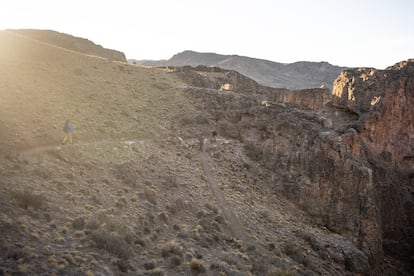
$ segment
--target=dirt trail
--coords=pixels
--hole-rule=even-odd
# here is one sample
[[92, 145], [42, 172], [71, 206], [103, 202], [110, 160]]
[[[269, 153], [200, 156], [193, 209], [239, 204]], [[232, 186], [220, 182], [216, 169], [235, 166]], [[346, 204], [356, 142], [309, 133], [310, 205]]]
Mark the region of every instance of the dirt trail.
[[114, 144], [118, 144], [123, 143], [127, 145], [129, 145], [143, 141], [143, 139], [139, 139], [141, 140], [100, 140], [85, 142], [83, 142], [65, 145], [59, 144], [51, 144], [30, 148], [22, 151], [18, 154], [18, 158], [21, 159], [35, 155], [51, 150], [55, 150], [59, 149], [63, 147], [67, 147], [86, 146], [90, 145], [97, 146], [95, 145]]
[[229, 206], [227, 201], [224, 196], [223, 192], [221, 190], [218, 186], [208, 164], [206, 155], [203, 150], [200, 154], [201, 165], [206, 176], [211, 189], [219, 204], [222, 209], [223, 213], [225, 217], [228, 222], [231, 233], [238, 239], [243, 241], [245, 244], [251, 243], [250, 239], [239, 222], [236, 216], [233, 212]]
[[[224, 216], [228, 222], [230, 230], [233, 236], [247, 244], [247, 243], [251, 244], [251, 240], [246, 233], [243, 228], [238, 219], [231, 209], [221, 190], [218, 186], [214, 177], [210, 169], [207, 159], [206, 153], [203, 150], [200, 154], [200, 159], [202, 167], [210, 187], [220, 206], [223, 212]], [[19, 152], [19, 159], [23, 160], [29, 157], [51, 150], [57, 150], [63, 147], [70, 147], [83, 146], [94, 145], [92, 146], [107, 144], [116, 144], [123, 143], [129, 145], [144, 141], [142, 140], [131, 140], [127, 141], [113, 140], [101, 140], [97, 141], [83, 142], [64, 146], [60, 144], [52, 144], [35, 147]]]

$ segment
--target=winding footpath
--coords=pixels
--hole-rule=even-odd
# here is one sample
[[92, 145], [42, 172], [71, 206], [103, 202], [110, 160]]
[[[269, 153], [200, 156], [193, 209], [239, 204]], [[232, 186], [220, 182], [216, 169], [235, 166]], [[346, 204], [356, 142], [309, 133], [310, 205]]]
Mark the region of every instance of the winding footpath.
[[206, 176], [211, 189], [219, 204], [222, 209], [224, 217], [228, 222], [229, 227], [232, 234], [237, 239], [241, 240], [245, 243], [249, 243], [250, 239], [244, 230], [238, 219], [231, 209], [221, 190], [218, 186], [208, 164], [206, 154], [203, 149], [200, 154], [200, 159], [203, 170]]
[[[204, 150], [200, 152], [200, 157], [201, 165], [210, 187], [222, 210], [224, 216], [228, 223], [229, 228], [233, 236], [247, 244], [251, 244], [253, 242], [251, 240], [240, 223], [236, 215], [234, 214], [225, 198], [223, 193], [217, 184], [209, 166], [206, 153], [205, 154]], [[40, 154], [47, 151], [54, 150], [58, 150], [63, 146], [58, 144], [51, 144], [47, 145], [30, 148], [20, 152], [18, 156], [19, 160], [23, 160], [29, 157]], [[113, 140], [102, 140], [100, 141], [94, 141], [88, 142], [78, 143], [71, 145], [66, 145], [71, 147], [78, 146], [86, 146], [90, 145], [93, 146], [107, 144], [117, 144], [121, 143], [129, 145], [143, 141], [141, 140], [119, 141]]]

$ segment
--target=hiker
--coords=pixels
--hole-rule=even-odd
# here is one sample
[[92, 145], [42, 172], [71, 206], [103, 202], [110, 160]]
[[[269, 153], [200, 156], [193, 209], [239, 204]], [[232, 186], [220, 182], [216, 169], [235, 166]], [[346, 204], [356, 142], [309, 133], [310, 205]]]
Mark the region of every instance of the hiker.
[[65, 134], [65, 136], [62, 143], [65, 144], [66, 144], [67, 140], [71, 145], [72, 143], [72, 138], [73, 128], [72, 123], [68, 120], [67, 119], [64, 125], [63, 130]]
[[210, 138], [210, 142], [212, 143], [216, 143], [216, 138], [218, 134], [217, 135], [217, 131], [212, 131], [212, 138]]
[[202, 135], [200, 135], [198, 139], [200, 144], [200, 151], [203, 151], [203, 147], [205, 139], [206, 138]]

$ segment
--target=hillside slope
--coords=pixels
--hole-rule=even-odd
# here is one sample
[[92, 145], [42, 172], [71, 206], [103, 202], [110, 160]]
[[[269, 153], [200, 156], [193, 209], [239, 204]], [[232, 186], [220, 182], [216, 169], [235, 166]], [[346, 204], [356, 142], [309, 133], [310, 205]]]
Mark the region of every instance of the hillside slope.
[[200, 53], [192, 51], [185, 51], [175, 55], [170, 60], [154, 61], [145, 61], [129, 60], [130, 63], [135, 63], [147, 66], [186, 66], [184, 65], [195, 66], [202, 65], [238, 71], [238, 72], [255, 80], [259, 83], [266, 86], [278, 88], [297, 89], [314, 88], [318, 88], [323, 85], [332, 90], [333, 82], [340, 72], [347, 68], [332, 65], [326, 62], [298, 62], [287, 64], [280, 63], [259, 59], [234, 55], [223, 55], [212, 53]]
[[[113, 275], [133, 274], [140, 275], [234, 274], [299, 273], [316, 270], [325, 275], [346, 269], [342, 264], [335, 262], [324, 264], [305, 237], [319, 237], [317, 243], [337, 244], [346, 242], [322, 228], [309, 224], [303, 214], [284, 199], [256, 185], [255, 178], [270, 179], [270, 174], [247, 157], [239, 140], [220, 137], [209, 145], [205, 154], [199, 152], [196, 137], [201, 133], [208, 134], [214, 129], [209, 112], [201, 110], [188, 100], [183, 83], [174, 76], [158, 69], [148, 69], [68, 50], [43, 43], [9, 32], [0, 32], [0, 175], [0, 230], [0, 270], [2, 274]], [[66, 119], [71, 119], [75, 129], [73, 145], [59, 145], [63, 137], [62, 126]], [[234, 224], [241, 225], [245, 230], [237, 231]], [[246, 170], [247, 166], [254, 171], [254, 178]]]
[[[263, 87], [233, 72], [197, 71], [193, 72], [156, 68], [145, 68], [82, 53], [38, 41], [10, 32], [0, 33], [0, 274], [23, 275], [322, 275], [374, 274], [382, 271], [383, 260], [379, 210], [370, 171], [370, 164], [353, 156], [348, 143], [353, 133], [347, 125], [356, 116], [341, 109], [330, 110], [323, 99], [303, 109], [295, 97], [280, 97], [288, 102], [261, 106], [262, 99], [272, 100]], [[71, 120], [75, 130], [73, 144], [61, 145], [63, 124], [67, 118]], [[410, 275], [399, 262], [385, 256], [387, 270], [395, 274]], [[218, 82], [238, 80], [237, 91], [221, 91], [212, 86]], [[203, 135], [208, 138], [203, 151], [199, 151], [198, 136]], [[193, 77], [201, 81], [198, 87], [189, 82]], [[253, 87], [255, 92], [244, 91], [244, 87]]]
[[51, 30], [22, 29], [9, 29], [7, 31], [19, 34], [47, 43], [67, 49], [86, 54], [98, 56], [110, 59], [111, 60], [126, 62], [125, 54], [119, 51], [103, 48], [102, 46], [98, 45], [87, 39], [72, 36], [72, 35], [62, 33]]

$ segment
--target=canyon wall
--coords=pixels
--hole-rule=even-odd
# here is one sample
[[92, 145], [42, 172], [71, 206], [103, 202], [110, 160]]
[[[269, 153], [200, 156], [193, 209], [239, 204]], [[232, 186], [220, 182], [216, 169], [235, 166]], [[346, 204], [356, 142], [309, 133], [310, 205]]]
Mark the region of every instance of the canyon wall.
[[333, 102], [336, 106], [357, 114], [359, 119], [354, 125], [358, 130], [358, 136], [362, 141], [361, 146], [365, 147], [368, 159], [373, 169], [373, 177], [376, 189], [381, 197], [381, 204], [382, 226], [384, 242], [384, 248], [393, 255], [398, 256], [409, 261], [409, 257], [414, 255], [414, 111], [414, 60], [408, 60], [396, 64], [384, 70], [378, 70], [367, 68], [343, 72], [335, 82], [333, 92]]
[[[335, 81], [332, 96], [322, 90], [304, 91], [275, 90], [261, 86], [232, 72], [221, 71], [221, 76], [217, 71], [213, 74], [198, 71], [198, 82], [187, 88], [189, 95], [212, 114], [217, 128], [221, 134], [242, 141], [248, 155], [273, 173], [272, 183], [258, 183], [258, 185], [268, 185], [274, 193], [283, 194], [308, 214], [312, 221], [346, 237], [368, 257], [371, 269], [378, 272], [382, 265], [384, 252], [402, 260], [408, 265], [413, 254], [414, 212], [414, 165], [413, 161], [414, 133], [414, 60], [409, 60], [383, 70], [364, 68], [344, 71]], [[234, 91], [218, 91], [219, 87], [206, 85], [208, 89], [200, 88], [204, 82], [211, 84], [212, 80], [221, 83], [231, 83]], [[366, 273], [356, 264], [352, 271], [358, 273]], [[271, 103], [262, 106], [263, 100]]]

